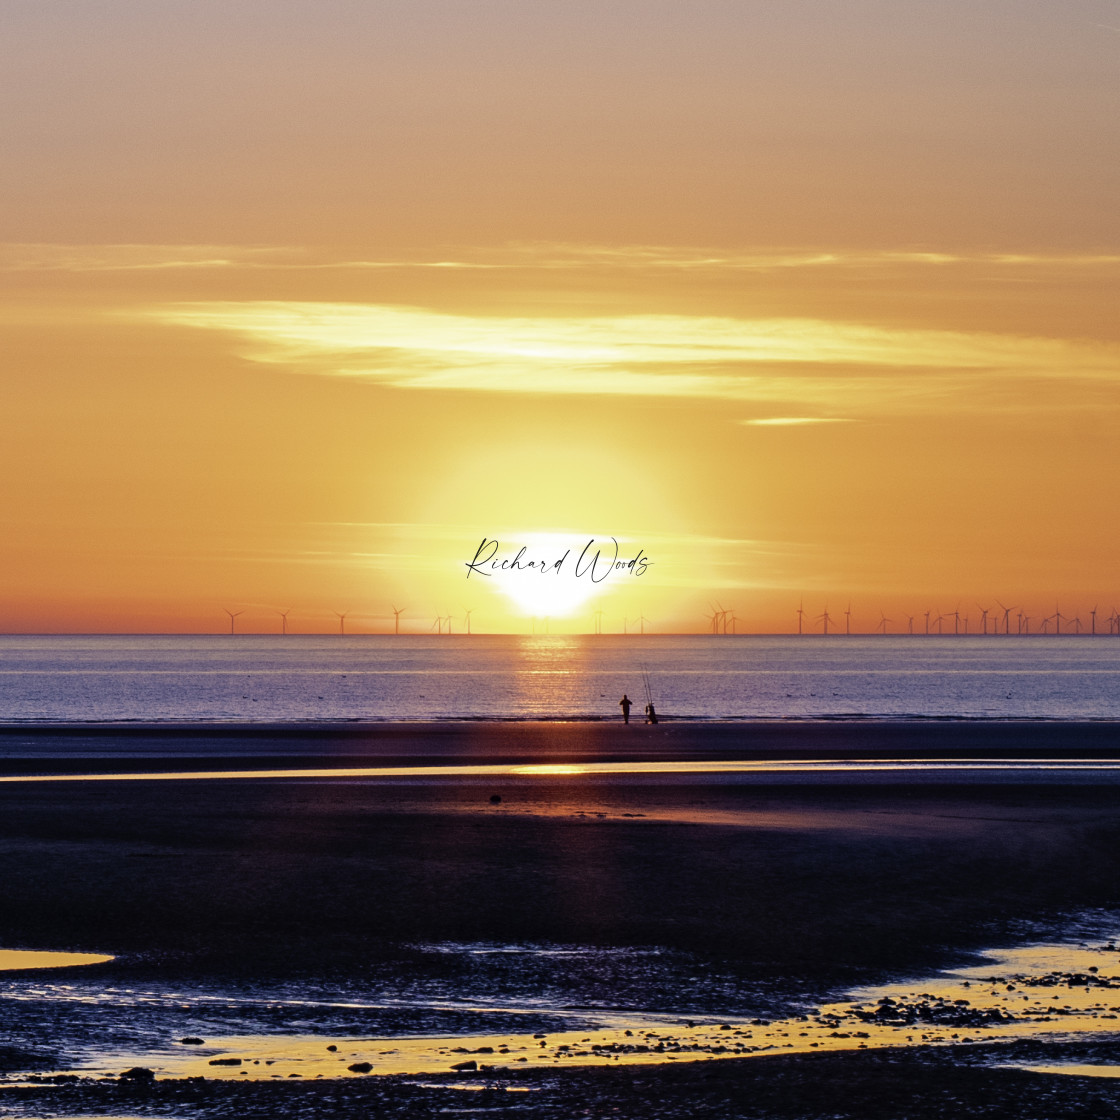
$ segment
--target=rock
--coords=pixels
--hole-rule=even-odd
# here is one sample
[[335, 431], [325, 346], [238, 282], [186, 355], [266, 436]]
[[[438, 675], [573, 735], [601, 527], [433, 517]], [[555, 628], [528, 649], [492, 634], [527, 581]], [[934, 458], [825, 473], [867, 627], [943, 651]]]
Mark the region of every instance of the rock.
[[472, 1059], [452, 1065], [451, 1069], [458, 1071], [474, 1071], [478, 1069], [478, 1062]]
[[215, 1066], [240, 1066], [242, 1063], [242, 1058], [237, 1058], [228, 1057], [222, 1058], [211, 1059], [208, 1064]]
[[331, 1044], [326, 1047], [328, 1052], [336, 1052], [338, 1048], [336, 1044]]
[[119, 1080], [128, 1080], [140, 1082], [153, 1082], [155, 1079], [155, 1074], [151, 1069], [144, 1067], [132, 1067], [119, 1075]]
[[373, 1068], [372, 1064], [368, 1062], [357, 1062], [348, 1066], [347, 1069], [352, 1072], [365, 1074], [371, 1072]]
[[500, 804], [502, 800], [501, 795], [497, 794], [492, 794], [489, 800], [493, 804]]
[[205, 1041], [201, 1038], [193, 1036], [188, 1036], [179, 1040], [182, 1045], [203, 1045]]

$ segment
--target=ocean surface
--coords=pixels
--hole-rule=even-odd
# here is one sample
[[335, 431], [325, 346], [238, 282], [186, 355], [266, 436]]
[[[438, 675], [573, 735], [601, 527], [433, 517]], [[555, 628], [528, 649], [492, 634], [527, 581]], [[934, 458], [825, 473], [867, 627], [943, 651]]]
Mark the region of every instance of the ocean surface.
[[1115, 637], [599, 636], [208, 636], [0, 636], [0, 722], [261, 722], [475, 720], [597, 720], [618, 718], [618, 699], [627, 692], [639, 716], [651, 695], [661, 718], [697, 720], [816, 718], [1120, 719], [1120, 638]]

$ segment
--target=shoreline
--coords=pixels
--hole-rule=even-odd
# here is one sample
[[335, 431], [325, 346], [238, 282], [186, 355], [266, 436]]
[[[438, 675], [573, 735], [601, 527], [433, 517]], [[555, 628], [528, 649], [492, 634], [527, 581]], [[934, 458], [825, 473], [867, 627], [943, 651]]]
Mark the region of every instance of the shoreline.
[[[272, 733], [317, 729], [362, 732], [385, 727], [422, 728], [469, 726], [631, 726], [648, 726], [637, 711], [628, 725], [616, 714], [601, 716], [586, 715], [522, 717], [462, 716], [419, 719], [342, 717], [335, 719], [275, 720], [175, 720], [87, 720], [21, 719], [0, 720], [0, 735], [25, 731], [88, 730], [190, 731], [197, 729], [234, 729]], [[1009, 725], [1108, 726], [1120, 729], [1120, 718], [1104, 717], [1015, 716], [830, 714], [811, 716], [789, 716], [699, 717], [658, 713], [658, 726], [695, 728], [712, 727], [789, 727], [849, 725], [884, 726], [967, 725], [990, 726]]]

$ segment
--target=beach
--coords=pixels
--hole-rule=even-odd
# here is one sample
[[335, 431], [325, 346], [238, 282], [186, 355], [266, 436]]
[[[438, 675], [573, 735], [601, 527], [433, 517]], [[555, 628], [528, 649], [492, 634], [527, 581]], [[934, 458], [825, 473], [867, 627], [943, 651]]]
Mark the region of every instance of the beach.
[[[553, 1002], [535, 1007], [547, 1034], [555, 1008], [592, 1017], [607, 1006], [718, 1020], [719, 1015], [795, 1016], [850, 989], [966, 962], [990, 946], [1070, 936], [1072, 916], [1094, 915], [1102, 929], [1120, 905], [1120, 804], [1114, 786], [1043, 771], [1019, 782], [971, 782], [954, 771], [932, 781], [893, 771], [864, 782], [857, 771], [782, 774], [580, 773], [592, 759], [691, 759], [762, 755], [897, 756], [908, 742], [928, 755], [970, 753], [1106, 757], [1114, 725], [928, 726], [909, 739], [894, 728], [844, 724], [767, 727], [538, 724], [312, 729], [8, 729], [3, 736], [6, 778], [44, 774], [57, 780], [0, 783], [0, 945], [114, 954], [114, 962], [54, 973], [123, 992], [143, 987], [268, 991], [296, 983], [347, 992], [351, 1002], [425, 985], [451, 999], [397, 1016], [398, 1033], [448, 1031], [456, 993], [476, 996], [479, 1020], [512, 1031], [514, 997], [547, 991]], [[225, 1115], [268, 1116], [435, 1115], [443, 1107], [511, 1108], [528, 1115], [625, 1115], [860, 1116], [943, 1116], [952, 1097], [979, 1115], [1073, 1115], [1091, 1099], [1117, 1103], [1119, 1082], [995, 1068], [981, 1039], [965, 1047], [745, 1057], [680, 1064], [502, 1071], [469, 1094], [452, 1087], [419, 1089], [408, 1075], [354, 1077], [311, 1083], [90, 1079], [4, 1085], [0, 1106], [14, 1115]], [[37, 1038], [25, 1010], [5, 1002], [6, 1071], [70, 1071], [84, 1041], [67, 1002], [41, 1006]], [[410, 765], [402, 777], [161, 777], [169, 736], [208, 772], [283, 761]], [[529, 772], [473, 775], [435, 773], [449, 757], [537, 767]], [[508, 946], [555, 950], [508, 959], [498, 951]], [[351, 1022], [366, 1035], [384, 1009]], [[425, 1084], [463, 1081], [449, 1066]], [[1038, 1112], [997, 1110], [1037, 1098]], [[348, 1025], [335, 1018], [311, 1026], [328, 1033]], [[140, 1045], [122, 1025], [121, 1054]], [[137, 777], [105, 781], [108, 764]], [[58, 779], [63, 768], [103, 780]], [[221, 1015], [210, 1015], [207, 1034], [221, 1031]], [[579, 968], [561, 954], [579, 950]]]
[[766, 760], [788, 758], [854, 759], [913, 758], [1115, 758], [1120, 752], [1120, 720], [879, 718], [777, 719], [688, 721], [662, 717], [658, 725], [646, 725], [636, 714], [628, 726], [618, 719], [592, 721], [576, 720], [303, 721], [296, 723], [172, 722], [0, 723], [0, 774], [120, 772], [126, 769], [152, 770], [233, 768], [233, 763], [257, 768], [319, 766], [331, 767], [597, 763], [616, 761]]

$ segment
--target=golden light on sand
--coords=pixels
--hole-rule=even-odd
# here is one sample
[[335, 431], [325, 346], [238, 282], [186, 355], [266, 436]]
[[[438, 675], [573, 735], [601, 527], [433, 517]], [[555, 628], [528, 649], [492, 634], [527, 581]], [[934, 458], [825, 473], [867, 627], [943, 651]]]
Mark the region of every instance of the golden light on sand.
[[535, 764], [516, 767], [511, 770], [512, 774], [535, 776], [569, 776], [585, 774], [590, 772], [586, 766], [563, 764]]
[[0, 971], [8, 971], [28, 969], [56, 968], [105, 963], [115, 959], [110, 955], [56, 951], [0, 950]]

